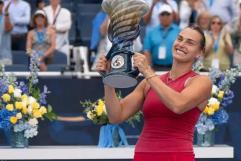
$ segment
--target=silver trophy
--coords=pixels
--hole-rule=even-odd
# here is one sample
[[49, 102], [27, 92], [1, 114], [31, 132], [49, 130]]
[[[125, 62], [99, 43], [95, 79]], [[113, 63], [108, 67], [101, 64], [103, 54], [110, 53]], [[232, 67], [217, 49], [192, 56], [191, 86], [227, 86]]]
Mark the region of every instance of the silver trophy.
[[139, 35], [140, 30], [139, 25], [141, 19], [144, 15], [149, 9], [148, 4], [143, 0], [103, 0], [102, 5], [103, 10], [107, 13], [110, 19], [110, 22], [108, 30], [108, 39], [112, 42], [112, 46], [110, 50], [105, 57], [111, 62], [111, 67], [110, 72], [103, 74], [103, 80], [104, 84], [106, 84], [116, 88], [126, 88], [131, 87], [137, 84], [136, 76], [137, 78], [139, 71], [133, 67], [132, 59], [133, 53], [134, 55], [133, 48], [133, 42]]

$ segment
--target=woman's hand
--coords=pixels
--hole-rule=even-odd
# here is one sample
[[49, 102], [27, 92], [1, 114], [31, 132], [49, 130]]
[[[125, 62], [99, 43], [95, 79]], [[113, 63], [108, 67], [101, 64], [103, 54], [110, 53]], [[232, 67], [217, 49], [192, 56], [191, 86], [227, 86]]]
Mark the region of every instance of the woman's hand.
[[96, 68], [97, 72], [101, 73], [104, 72], [108, 72], [110, 69], [110, 64], [107, 60], [105, 56], [106, 55], [101, 55], [98, 61], [97, 60]]
[[138, 68], [139, 72], [142, 73], [145, 78], [147, 78], [155, 74], [155, 73], [151, 68], [149, 63], [145, 55], [139, 53], [135, 53], [133, 57], [133, 62], [134, 66]]

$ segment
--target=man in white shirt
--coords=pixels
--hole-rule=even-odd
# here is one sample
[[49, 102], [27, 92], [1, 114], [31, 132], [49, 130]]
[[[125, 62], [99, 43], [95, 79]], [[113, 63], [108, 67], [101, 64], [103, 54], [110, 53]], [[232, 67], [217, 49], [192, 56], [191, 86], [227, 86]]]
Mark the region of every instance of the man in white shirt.
[[[29, 3], [26, 2], [22, 0], [13, 0], [10, 5], [9, 8], [9, 14], [11, 21], [13, 25], [13, 29], [11, 33], [12, 43], [12, 49], [15, 50], [25, 50], [27, 33], [28, 31], [28, 26], [30, 22], [31, 18], [31, 9]], [[6, 1], [6, 3], [9, 3], [9, 1]]]
[[56, 49], [66, 54], [68, 58], [69, 52], [69, 39], [68, 37], [69, 31], [71, 27], [71, 15], [70, 11], [66, 9], [61, 7], [60, 2], [60, 0], [50, 0], [50, 5], [44, 8], [44, 10], [46, 13], [48, 20], [48, 22], [51, 28], [56, 31]]

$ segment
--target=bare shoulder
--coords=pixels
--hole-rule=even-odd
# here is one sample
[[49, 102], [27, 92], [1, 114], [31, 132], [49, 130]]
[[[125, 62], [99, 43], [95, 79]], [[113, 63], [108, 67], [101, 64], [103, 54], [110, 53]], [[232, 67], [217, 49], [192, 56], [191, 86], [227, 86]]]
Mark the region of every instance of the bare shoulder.
[[211, 87], [212, 86], [212, 82], [210, 78], [208, 76], [204, 75], [198, 75], [193, 77], [190, 79], [191, 80], [187, 82], [187, 86], [191, 84], [197, 84], [198, 85]]
[[204, 75], [196, 75], [198, 76], [194, 77], [194, 81], [195, 81], [199, 82], [203, 84], [212, 85], [212, 81], [211, 80], [208, 76]]
[[30, 30], [28, 33], [28, 36], [33, 36], [34, 34], [34, 30]]

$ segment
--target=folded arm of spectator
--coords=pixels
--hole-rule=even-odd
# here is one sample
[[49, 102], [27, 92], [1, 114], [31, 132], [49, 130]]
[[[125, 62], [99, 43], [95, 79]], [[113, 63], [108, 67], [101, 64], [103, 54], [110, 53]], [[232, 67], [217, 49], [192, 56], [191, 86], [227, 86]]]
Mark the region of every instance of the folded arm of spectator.
[[61, 17], [61, 21], [57, 21], [55, 26], [56, 32], [64, 33], [68, 31], [69, 30], [70, 30], [72, 22], [71, 21], [71, 16], [70, 11], [69, 13], [68, 11], [64, 13], [63, 17]]
[[26, 6], [25, 11], [24, 9], [25, 12], [23, 16], [15, 17], [13, 17], [13, 23], [17, 25], [28, 25], [30, 23], [31, 15], [31, 10], [29, 6]]

